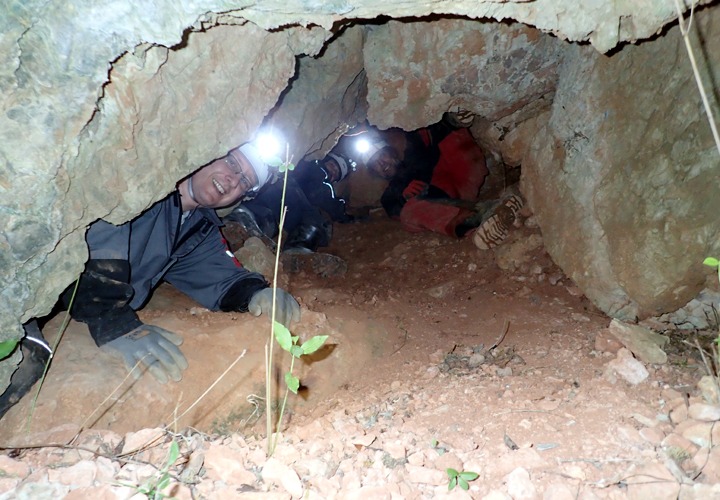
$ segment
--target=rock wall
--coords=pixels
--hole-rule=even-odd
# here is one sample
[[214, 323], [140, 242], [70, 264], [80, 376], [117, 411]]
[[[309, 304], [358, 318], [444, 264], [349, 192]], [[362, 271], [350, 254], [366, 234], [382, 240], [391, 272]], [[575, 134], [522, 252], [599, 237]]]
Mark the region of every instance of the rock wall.
[[557, 68], [566, 45], [556, 38], [519, 24], [510, 25], [454, 19], [441, 19], [430, 22], [390, 22], [370, 29], [365, 47], [365, 57], [368, 80], [369, 120], [381, 128], [396, 126], [410, 130], [438, 121], [445, 111], [459, 107], [471, 110], [486, 120], [493, 121], [530, 109], [529, 117], [537, 113], [535, 103], [546, 98], [551, 99], [556, 87]]
[[[655, 41], [627, 47], [611, 57], [600, 55], [586, 47], [570, 45], [559, 73], [559, 82], [550, 117], [541, 132], [537, 134], [523, 161], [523, 186], [541, 226], [548, 251], [554, 259], [602, 310], [617, 318], [630, 319], [663, 313], [682, 307], [699, 293], [712, 271], [701, 263], [706, 256], [720, 254], [720, 196], [720, 181], [717, 174], [718, 154], [679, 30], [676, 26]], [[710, 88], [715, 117], [719, 116], [716, 81], [720, 81], [720, 52], [708, 48], [720, 46], [720, 11], [713, 9], [695, 15], [695, 25], [704, 43], [693, 37], [695, 50], [703, 68], [712, 68], [712, 75], [703, 72], [706, 88]]]

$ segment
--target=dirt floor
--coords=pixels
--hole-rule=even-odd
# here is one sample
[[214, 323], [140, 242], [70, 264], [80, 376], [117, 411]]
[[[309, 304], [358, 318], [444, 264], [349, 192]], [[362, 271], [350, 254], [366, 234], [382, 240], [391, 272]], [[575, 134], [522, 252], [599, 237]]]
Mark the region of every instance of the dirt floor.
[[[181, 334], [190, 365], [181, 382], [160, 385], [146, 373], [138, 382], [128, 377], [122, 363], [96, 348], [83, 325], [71, 322], [63, 337], [30, 419], [32, 398], [26, 397], [4, 417], [0, 426], [0, 498], [128, 498], [141, 492], [157, 499], [165, 477], [169, 483], [161, 494], [181, 498], [347, 498], [621, 499], [720, 498], [720, 432], [697, 385], [706, 370], [699, 353], [672, 331], [667, 364], [644, 364], [648, 378], [634, 385], [611, 369], [622, 357], [620, 347], [607, 338], [610, 319], [596, 309], [550, 259], [531, 220], [514, 229], [507, 242], [493, 251], [479, 251], [468, 238], [459, 241], [432, 234], [408, 234], [377, 210], [365, 222], [336, 226], [332, 246], [325, 250], [346, 260], [347, 270], [308, 260], [286, 264], [279, 282], [297, 297], [303, 308], [303, 320], [291, 330], [304, 341], [315, 335], [329, 334], [327, 345], [308, 360], [296, 363], [294, 371], [302, 383], [299, 397], [290, 395], [274, 455], [269, 460], [265, 451], [264, 356], [269, 327], [267, 320], [243, 314], [209, 312], [165, 285], [160, 288], [140, 318]], [[276, 402], [290, 361], [276, 350]], [[43, 330], [52, 343], [64, 317], [58, 315]], [[468, 482], [451, 489], [452, 470], [467, 473]], [[172, 443], [179, 444], [179, 458], [167, 463]]]

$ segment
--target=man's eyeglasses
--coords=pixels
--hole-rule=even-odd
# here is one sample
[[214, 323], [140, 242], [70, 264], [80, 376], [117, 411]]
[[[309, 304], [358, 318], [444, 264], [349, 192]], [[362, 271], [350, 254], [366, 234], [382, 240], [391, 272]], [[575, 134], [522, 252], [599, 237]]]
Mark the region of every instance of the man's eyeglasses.
[[224, 159], [224, 161], [228, 167], [239, 179], [240, 184], [241, 184], [245, 191], [251, 190], [254, 186], [253, 184], [244, 172], [241, 165], [233, 155], [229, 153]]

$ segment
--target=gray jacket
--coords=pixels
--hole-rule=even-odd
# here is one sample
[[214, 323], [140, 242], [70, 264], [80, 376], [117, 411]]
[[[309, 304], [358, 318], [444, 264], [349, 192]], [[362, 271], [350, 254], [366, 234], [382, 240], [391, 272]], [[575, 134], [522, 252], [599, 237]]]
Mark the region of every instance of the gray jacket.
[[[127, 314], [116, 315], [112, 323], [126, 323], [122, 329], [105, 321], [95, 322], [86, 320], [97, 344], [101, 345], [128, 332], [140, 323], [134, 311], [146, 304], [153, 290], [163, 279], [210, 310], [228, 310], [247, 311], [247, 304], [255, 292], [268, 286], [263, 276], [244, 269], [229, 249], [220, 229], [222, 223], [213, 209], [197, 208], [190, 212], [183, 221], [179, 192], [174, 192], [131, 221], [119, 226], [100, 220], [91, 225], [86, 236], [90, 254], [90, 262], [129, 262], [129, 279], [118, 279], [117, 273], [110, 282], [127, 282], [133, 289], [118, 287], [117, 294]], [[106, 279], [104, 288], [98, 295], [113, 294], [113, 288]]]

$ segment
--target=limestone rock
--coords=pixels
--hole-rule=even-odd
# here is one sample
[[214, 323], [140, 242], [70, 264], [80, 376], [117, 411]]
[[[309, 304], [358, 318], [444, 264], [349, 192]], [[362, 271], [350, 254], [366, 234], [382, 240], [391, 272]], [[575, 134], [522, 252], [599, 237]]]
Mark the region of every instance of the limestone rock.
[[667, 355], [662, 349], [670, 340], [666, 337], [640, 326], [629, 324], [613, 319], [608, 329], [615, 337], [641, 361], [645, 363], [659, 364], [663, 364], [667, 362]]

